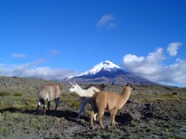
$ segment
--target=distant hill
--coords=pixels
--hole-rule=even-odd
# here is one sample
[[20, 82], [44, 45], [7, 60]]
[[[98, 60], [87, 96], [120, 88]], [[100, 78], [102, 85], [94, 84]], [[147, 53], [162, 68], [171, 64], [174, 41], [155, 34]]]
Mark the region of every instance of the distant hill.
[[0, 92], [4, 91], [8, 92], [6, 91], [15, 92], [24, 92], [33, 93], [37, 93], [40, 88], [44, 85], [54, 83], [60, 83], [58, 82], [51, 81], [49, 80], [45, 80], [33, 78], [26, 78], [16, 77], [12, 77], [0, 76]]
[[[63, 93], [64, 92], [69, 93], [68, 90], [70, 87], [69, 80], [65, 80], [69, 82], [67, 82], [65, 83], [60, 81], [60, 82], [48, 80], [38, 79], [34, 78], [30, 78], [12, 77], [0, 76], [0, 92], [4, 92], [21, 93], [30, 93], [34, 95], [36, 98], [38, 90], [44, 85], [54, 83], [61, 85]], [[171, 94], [174, 92], [178, 93], [179, 94], [185, 94], [186, 90], [186, 88], [181, 88], [168, 86], [160, 85], [147, 85], [144, 84], [140, 85], [134, 85], [135, 89], [133, 92], [133, 94]], [[107, 84], [106, 89], [107, 91], [116, 92], [121, 92], [125, 83], [124, 83], [120, 85], [113, 85]], [[89, 82], [84, 82], [79, 85], [82, 87], [86, 87], [91, 83]], [[99, 84], [99, 82], [91, 82], [94, 84]]]
[[158, 83], [153, 82], [141, 77], [125, 71], [123, 70], [118, 66], [110, 61], [107, 60], [107, 61], [102, 62], [96, 65], [92, 68], [80, 74], [75, 76], [71, 76], [63, 80], [65, 82], [73, 81], [78, 82], [82, 82], [80, 83], [87, 82], [92, 82], [109, 84], [114, 85], [122, 85], [128, 82], [133, 84], [142, 85], [158, 85]]

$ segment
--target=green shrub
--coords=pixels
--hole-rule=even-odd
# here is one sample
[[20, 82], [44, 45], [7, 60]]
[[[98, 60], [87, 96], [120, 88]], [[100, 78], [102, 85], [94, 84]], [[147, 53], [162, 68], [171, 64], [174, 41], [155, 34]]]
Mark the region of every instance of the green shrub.
[[61, 97], [65, 97], [70, 96], [66, 93], [63, 93], [62, 92]]
[[22, 96], [22, 94], [20, 93], [15, 93], [14, 96]]
[[8, 134], [9, 129], [6, 127], [1, 127], [0, 129], [0, 133], [1, 135], [5, 135]]
[[73, 96], [77, 97], [79, 95], [75, 93], [71, 93], [71, 96]]
[[79, 101], [73, 101], [75, 102], [71, 102], [70, 106], [73, 107], [79, 107]]
[[10, 96], [10, 92], [0, 92], [0, 96]]

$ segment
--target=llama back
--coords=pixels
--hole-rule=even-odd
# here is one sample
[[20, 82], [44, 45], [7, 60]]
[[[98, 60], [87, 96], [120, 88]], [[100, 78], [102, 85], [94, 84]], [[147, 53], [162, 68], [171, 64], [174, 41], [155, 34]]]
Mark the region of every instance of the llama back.
[[48, 99], [49, 100], [53, 100], [55, 98], [59, 98], [61, 96], [62, 92], [61, 91], [61, 87], [57, 84], [49, 84], [47, 85], [42, 87], [38, 93], [38, 97], [40, 98], [44, 98], [42, 99], [47, 100]]
[[120, 102], [121, 96], [119, 94], [115, 93], [114, 93], [103, 91], [96, 93], [94, 97], [93, 96], [94, 102], [95, 103], [97, 104], [95, 105], [102, 105], [102, 107], [104, 107], [106, 109], [110, 109], [114, 107], [118, 102], [119, 100]]
[[99, 92], [100, 90], [97, 88], [93, 86], [92, 86], [88, 89], [87, 89], [84, 95], [84, 96], [91, 97], [93, 96], [95, 92]]

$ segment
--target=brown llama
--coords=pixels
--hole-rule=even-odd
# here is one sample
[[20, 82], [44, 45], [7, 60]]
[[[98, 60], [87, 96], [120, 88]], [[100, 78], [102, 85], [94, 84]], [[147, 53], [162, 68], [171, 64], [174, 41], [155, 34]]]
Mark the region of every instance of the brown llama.
[[54, 113], [56, 112], [59, 101], [59, 97], [60, 98], [62, 93], [61, 91], [61, 87], [57, 84], [49, 84], [44, 86], [39, 90], [38, 95], [38, 105], [36, 109], [36, 115], [38, 112], [38, 110], [41, 105], [43, 108], [44, 115], [46, 115], [46, 108], [45, 101], [49, 102], [48, 103], [48, 111], [50, 111], [50, 101], [54, 100], [55, 104], [55, 109]]
[[111, 116], [111, 125], [114, 126], [115, 124], [115, 118], [117, 111], [121, 109], [125, 104], [128, 100], [132, 90], [133, 90], [133, 88], [131, 84], [127, 83], [124, 87], [122, 93], [120, 94], [114, 93], [103, 91], [97, 92], [93, 95], [92, 100], [92, 111], [90, 115], [90, 123], [92, 128], [94, 129], [93, 123], [93, 119], [96, 113], [98, 113], [98, 118], [97, 118], [99, 123], [102, 128], [104, 128], [103, 124], [102, 123], [102, 118], [104, 114], [104, 110], [108, 110], [110, 112]]

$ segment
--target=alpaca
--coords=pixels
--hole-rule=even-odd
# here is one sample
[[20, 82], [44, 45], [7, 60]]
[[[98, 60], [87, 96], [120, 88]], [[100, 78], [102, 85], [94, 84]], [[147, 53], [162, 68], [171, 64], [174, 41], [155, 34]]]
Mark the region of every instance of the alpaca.
[[54, 100], [55, 104], [55, 112], [56, 112], [59, 101], [59, 99], [62, 93], [61, 91], [61, 87], [57, 84], [49, 84], [44, 86], [39, 90], [38, 95], [38, 105], [36, 109], [36, 115], [38, 112], [38, 110], [41, 105], [43, 108], [44, 115], [46, 115], [46, 107], [45, 102], [47, 99], [48, 103], [48, 111], [50, 111], [50, 101]]
[[124, 87], [122, 93], [120, 94], [107, 92], [105, 91], [96, 92], [92, 97], [92, 111], [90, 115], [90, 123], [92, 128], [94, 129], [93, 122], [93, 118], [95, 119], [96, 114], [98, 113], [98, 121], [101, 127], [104, 128], [103, 124], [102, 123], [102, 118], [104, 114], [104, 110], [108, 110], [110, 112], [111, 116], [111, 125], [114, 126], [115, 124], [115, 116], [118, 110], [120, 110], [125, 104], [129, 98], [132, 90], [133, 90], [133, 88], [131, 84], [127, 83]]
[[95, 92], [103, 91], [103, 90], [105, 86], [106, 85], [101, 84], [103, 85], [90, 85], [87, 87], [85, 88], [87, 89], [82, 89], [78, 84], [74, 83], [71, 83], [70, 81], [71, 87], [69, 88], [69, 92], [74, 92], [78, 94], [79, 96], [80, 105], [80, 109], [77, 119], [76, 117], [77, 122], [80, 118], [82, 111], [83, 113], [84, 108], [88, 102], [89, 104], [93, 103], [91, 102], [92, 100], [91, 98]]

